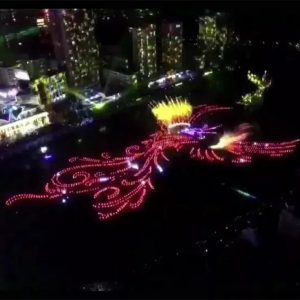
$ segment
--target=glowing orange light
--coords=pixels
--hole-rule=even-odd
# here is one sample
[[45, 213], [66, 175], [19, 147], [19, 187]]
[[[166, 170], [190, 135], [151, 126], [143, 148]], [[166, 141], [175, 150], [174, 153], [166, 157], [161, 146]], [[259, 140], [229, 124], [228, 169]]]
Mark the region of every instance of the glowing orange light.
[[251, 126], [247, 124], [241, 124], [238, 128], [236, 132], [230, 133], [226, 133], [222, 136], [217, 144], [210, 146], [211, 149], [225, 149], [230, 150], [231, 146], [236, 143], [246, 140], [250, 134], [250, 132]]

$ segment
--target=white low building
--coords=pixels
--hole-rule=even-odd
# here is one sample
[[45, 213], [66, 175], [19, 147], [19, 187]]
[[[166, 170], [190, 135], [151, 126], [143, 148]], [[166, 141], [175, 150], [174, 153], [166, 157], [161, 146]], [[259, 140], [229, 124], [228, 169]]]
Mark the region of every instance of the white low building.
[[30, 80], [28, 72], [24, 70], [14, 67], [0, 67], [0, 85], [5, 86], [16, 86], [18, 85], [18, 81], [21, 80], [29, 81]]

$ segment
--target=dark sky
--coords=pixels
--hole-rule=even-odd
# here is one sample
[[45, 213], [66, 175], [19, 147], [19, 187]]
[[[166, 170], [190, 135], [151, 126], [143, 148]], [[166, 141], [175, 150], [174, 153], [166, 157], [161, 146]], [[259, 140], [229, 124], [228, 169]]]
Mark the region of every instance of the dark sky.
[[[267, 2], [255, 1], [251, 3], [246, 1], [236, 2], [226, 2], [226, 6], [220, 2], [211, 1], [209, 6], [206, 2], [175, 1], [171, 3], [167, 1], [161, 2], [149, 2], [145, 1], [140, 7], [156, 9], [160, 11], [160, 17], [172, 20], [183, 20], [185, 25], [185, 33], [193, 35], [193, 31], [198, 30], [195, 26], [195, 19], [200, 15], [204, 15], [206, 10], [213, 11], [219, 11], [228, 13], [228, 21], [237, 33], [243, 38], [249, 38], [254, 39], [300, 41], [300, 11], [298, 7], [288, 2]], [[120, 19], [115, 22], [108, 22], [101, 24], [101, 40], [104, 44], [113, 40], [122, 37], [128, 25], [126, 21]], [[134, 8], [133, 4], [129, 2], [121, 8]]]
[[267, 40], [268, 39], [272, 40], [276, 39], [283, 40], [300, 40], [300, 9], [290, 6], [285, 6], [281, 7], [277, 6], [272, 7], [270, 3], [270, 7], [257, 7], [253, 6], [235, 9], [232, 10], [232, 17], [234, 24], [234, 26], [239, 33], [255, 37], [261, 37]]

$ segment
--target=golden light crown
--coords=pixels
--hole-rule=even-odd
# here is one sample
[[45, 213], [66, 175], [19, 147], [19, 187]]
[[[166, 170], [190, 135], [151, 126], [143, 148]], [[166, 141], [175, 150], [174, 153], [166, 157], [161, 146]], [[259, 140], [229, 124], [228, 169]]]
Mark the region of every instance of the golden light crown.
[[173, 98], [167, 98], [167, 101], [162, 101], [158, 103], [152, 104], [152, 112], [158, 121], [162, 123], [167, 127], [176, 123], [188, 123], [190, 118], [192, 114], [192, 108], [191, 104], [188, 103], [186, 99], [180, 98], [171, 99]]

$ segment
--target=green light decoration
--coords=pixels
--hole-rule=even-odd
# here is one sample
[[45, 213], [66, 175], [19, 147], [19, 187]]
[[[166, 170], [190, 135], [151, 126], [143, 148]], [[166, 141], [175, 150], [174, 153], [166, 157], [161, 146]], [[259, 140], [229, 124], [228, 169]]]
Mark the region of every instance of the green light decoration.
[[80, 100], [85, 101], [86, 99], [86, 97], [78, 90], [74, 88], [71, 88], [66, 86], [65, 88], [65, 92], [70, 95], [72, 95], [79, 99]]
[[76, 98], [84, 102], [85, 103], [89, 102], [91, 105], [92, 103], [92, 111], [97, 112], [101, 111], [107, 104], [115, 101], [115, 99], [113, 98], [105, 98], [102, 102], [90, 103], [84, 94], [82, 94], [82, 92], [74, 88], [71, 88], [66, 86], [64, 91], [67, 94], [75, 96]]
[[105, 103], [101, 102], [103, 103], [96, 103], [93, 108], [95, 109], [93, 110], [102, 110], [106, 103], [104, 102]]
[[59, 95], [60, 96], [65, 95], [67, 89], [66, 76], [64, 73], [59, 73], [51, 76], [42, 76], [34, 81], [32, 84], [32, 88], [38, 95], [39, 93], [40, 99], [42, 104], [48, 104], [62, 98], [58, 98], [58, 93]]
[[4, 36], [4, 37], [7, 41], [11, 41], [11, 40], [23, 38], [25, 37], [38, 35], [41, 31], [41, 29], [39, 27], [33, 26], [31, 27], [30, 27], [15, 33], [11, 33]]
[[249, 71], [248, 70], [247, 76], [248, 80], [256, 86], [256, 90], [254, 92], [245, 94], [242, 98], [238, 103], [248, 107], [256, 106], [263, 103], [263, 95], [266, 89], [270, 87], [272, 81], [267, 79], [267, 72], [265, 71], [262, 77], [259, 76]]
[[1, 35], [0, 38], [0, 46], [4, 46], [6, 42], [11, 42], [9, 41], [18, 40], [27, 37], [31, 37], [39, 35], [41, 31], [41, 28], [34, 26], [27, 28], [17, 32], [11, 33], [5, 35]]

